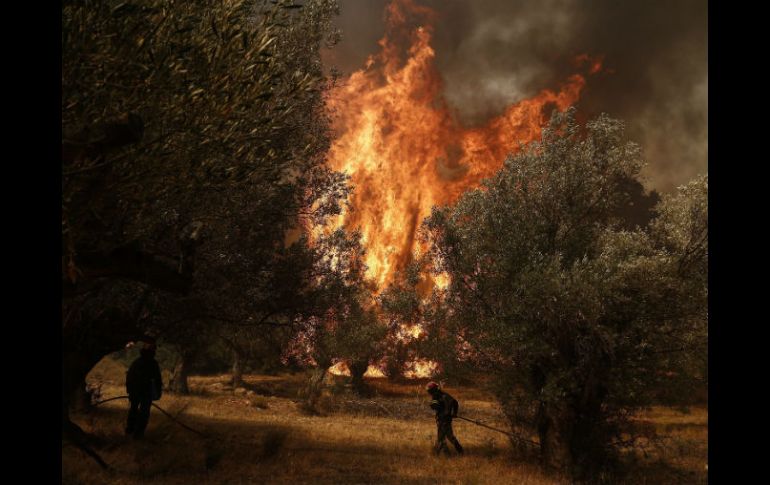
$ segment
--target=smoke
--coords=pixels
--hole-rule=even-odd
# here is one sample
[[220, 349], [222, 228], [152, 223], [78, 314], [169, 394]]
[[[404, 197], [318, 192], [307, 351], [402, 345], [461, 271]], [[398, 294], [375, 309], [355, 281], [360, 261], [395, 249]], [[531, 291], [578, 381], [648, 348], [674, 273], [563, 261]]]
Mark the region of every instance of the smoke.
[[[578, 106], [582, 113], [591, 118], [602, 112], [626, 121], [629, 137], [643, 146], [648, 164], [646, 171], [647, 187], [666, 192], [707, 170], [708, 122], [707, 5], [704, 0], [640, 0], [619, 2], [615, 0], [418, 0], [419, 4], [433, 8], [436, 13], [433, 46], [436, 52], [436, 65], [443, 79], [445, 99], [459, 121], [467, 126], [477, 125], [500, 113], [510, 104], [534, 95], [544, 88], [555, 88], [576, 69], [575, 59], [579, 54], [603, 55], [604, 70], [589, 79]], [[348, 74], [362, 67], [368, 56], [380, 50], [377, 42], [384, 32], [383, 14], [387, 0], [340, 0], [341, 12], [337, 22], [343, 33], [343, 40], [327, 58], [327, 63]]]

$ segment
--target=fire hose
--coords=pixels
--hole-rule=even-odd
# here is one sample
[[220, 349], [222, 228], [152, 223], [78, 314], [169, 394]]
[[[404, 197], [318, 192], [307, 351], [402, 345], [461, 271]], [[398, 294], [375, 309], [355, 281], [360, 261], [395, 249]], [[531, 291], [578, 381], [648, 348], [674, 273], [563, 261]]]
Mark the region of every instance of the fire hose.
[[[518, 441], [526, 443], [535, 446], [539, 446], [539, 443], [519, 436], [513, 433], [493, 427], [478, 421], [462, 416], [455, 416], [456, 419], [460, 419], [488, 429], [504, 434]], [[184, 428], [204, 438], [208, 438], [208, 436], [201, 432], [181, 422], [161, 407], [153, 402], [151, 405], [157, 409], [174, 422]], [[94, 403], [95, 406], [111, 401], [121, 399], [128, 399], [128, 396], [123, 395], [107, 399]]]
[[[75, 437], [76, 438], [71, 438], [72, 443], [92, 458], [105, 470], [112, 471], [112, 469], [93, 449], [80, 439]], [[203, 433], [183, 423], [155, 403], [151, 403], [154, 407], [164, 414], [168, 418], [177, 424], [186, 429], [206, 439], [210, 439], [210, 437]], [[121, 399], [128, 399], [128, 396], [124, 395], [125, 396], [118, 396], [96, 402], [92, 404], [95, 406], [111, 401]]]
[[475, 420], [471, 419], [461, 416], [455, 416], [455, 418], [464, 420], [485, 428], [504, 434], [512, 438], [525, 443], [535, 446], [539, 447], [539, 443], [534, 441], [523, 438], [513, 433], [490, 426]]
[[[152, 401], [151, 405], [160, 411], [167, 417], [177, 424], [186, 429], [202, 437], [207, 438], [209, 437], [203, 433], [188, 426], [177, 419], [158, 405], [153, 402]], [[113, 400], [122, 399], [128, 399], [128, 396], [124, 395], [125, 396], [119, 396], [107, 399], [94, 403], [94, 406], [102, 404]]]

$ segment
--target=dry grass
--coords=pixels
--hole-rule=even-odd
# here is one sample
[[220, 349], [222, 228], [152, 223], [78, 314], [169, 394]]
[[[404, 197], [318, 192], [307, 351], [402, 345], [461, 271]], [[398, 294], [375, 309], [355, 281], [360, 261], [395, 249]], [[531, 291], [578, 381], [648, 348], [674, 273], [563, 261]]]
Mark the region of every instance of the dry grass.
[[693, 407], [685, 410], [662, 407], [654, 407], [636, 418], [640, 425], [655, 429], [659, 441], [632, 451], [632, 458], [636, 466], [630, 478], [634, 483], [707, 483], [708, 475], [707, 461], [708, 455], [708, 411], [706, 407]]
[[[381, 379], [369, 380], [375, 390], [374, 398], [358, 398], [340, 390], [329, 398], [334, 411], [327, 416], [312, 416], [302, 413], [297, 395], [305, 382], [303, 375], [245, 376], [245, 387], [255, 393], [247, 397], [215, 384], [227, 382], [227, 376], [192, 377], [192, 396], [165, 395], [158, 404], [188, 425], [208, 435], [208, 440], [180, 427], [153, 409], [145, 441], [134, 442], [121, 434], [127, 406], [126, 401], [112, 401], [101, 406], [94, 415], [78, 417], [78, 423], [105, 443], [95, 448], [115, 470], [108, 474], [72, 446], [63, 448], [63, 483], [82, 484], [243, 484], [252, 483], [375, 484], [414, 484], [455, 483], [462, 484], [511, 483], [535, 485], [565, 483], [530, 464], [512, 462], [506, 436], [458, 420], [454, 431], [467, 450], [464, 457], [435, 457], [430, 453], [436, 430], [420, 382], [393, 384]], [[696, 473], [705, 465], [707, 445], [707, 412], [699, 408], [687, 416], [664, 408], [654, 409], [643, 417], [672, 437], [670, 455], [640, 459], [638, 476], [629, 477], [629, 483], [706, 483], [706, 472]], [[497, 427], [505, 424], [494, 402], [479, 389], [447, 388], [461, 402], [461, 412]], [[101, 388], [105, 398], [123, 394], [123, 388], [112, 379]], [[253, 405], [256, 399], [265, 407]], [[683, 477], [693, 481], [678, 481]]]

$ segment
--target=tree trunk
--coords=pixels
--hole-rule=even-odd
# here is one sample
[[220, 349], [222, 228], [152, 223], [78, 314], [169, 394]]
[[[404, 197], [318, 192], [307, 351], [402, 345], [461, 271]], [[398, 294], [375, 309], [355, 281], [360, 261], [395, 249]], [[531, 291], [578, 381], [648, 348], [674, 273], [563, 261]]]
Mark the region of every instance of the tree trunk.
[[239, 387], [243, 387], [243, 382], [242, 375], [243, 377], [242, 366], [242, 356], [238, 350], [234, 349], [233, 352], [232, 379], [231, 377], [232, 386], [234, 389]]
[[609, 436], [601, 411], [603, 394], [601, 387], [589, 381], [584, 388], [581, 396], [576, 396], [558, 404], [542, 404], [538, 412], [538, 430], [541, 446], [541, 457], [543, 464], [567, 473], [574, 479], [578, 481], [590, 480], [602, 471], [609, 469], [611, 465], [607, 447]]
[[320, 366], [313, 370], [310, 380], [310, 385], [313, 387], [322, 387], [324, 379], [329, 368], [325, 366]]
[[[572, 373], [571, 381], [576, 385], [569, 390], [562, 388], [563, 394], [559, 397], [540, 403], [536, 415], [536, 420], [540, 442], [541, 463], [567, 473], [576, 482], [590, 481], [611, 468], [609, 449], [610, 436], [609, 427], [603, 406], [607, 391], [604, 383], [608, 381], [612, 360], [604, 349], [603, 337], [590, 334], [588, 329], [580, 328], [577, 335], [567, 332], [559, 335], [557, 340], [560, 359], [551, 363], [544, 361], [533, 367], [531, 379], [534, 389], [544, 389], [558, 369], [570, 369]], [[579, 353], [574, 343], [578, 341], [589, 342]]]
[[368, 367], [368, 361], [364, 360], [353, 361], [350, 365], [351, 379], [352, 386], [355, 392], [360, 395], [364, 395], [368, 393], [368, 387], [364, 379], [364, 375]]
[[591, 374], [584, 386], [582, 394], [575, 404], [576, 414], [570, 446], [573, 451], [573, 475], [580, 479], [596, 476], [605, 471], [611, 471], [615, 465], [609, 444], [612, 434], [605, 414], [602, 409], [607, 389], [601, 384], [599, 379], [605, 377], [606, 368]]
[[309, 379], [305, 394], [306, 400], [305, 405], [306, 409], [314, 413], [320, 413], [319, 409], [317, 407], [323, 390], [325, 377], [329, 366], [321, 365], [314, 369]]
[[191, 358], [191, 355], [185, 352], [181, 352], [179, 360], [174, 369], [169, 388], [172, 392], [185, 395], [189, 394], [188, 377]]
[[393, 382], [399, 382], [404, 380], [404, 372], [407, 361], [409, 360], [408, 349], [402, 342], [399, 341], [394, 343], [391, 353], [386, 360], [386, 364], [385, 368], [388, 379]]
[[62, 329], [62, 388], [61, 413], [63, 429], [72, 429], [73, 424], [70, 419], [71, 406], [78, 401], [76, 397], [79, 392], [85, 393], [86, 377], [93, 367], [103, 358], [111, 353], [123, 349], [128, 341], [136, 339], [140, 334], [133, 320], [127, 320], [109, 312], [105, 312], [102, 318], [95, 321], [83, 322], [71, 322]]
[[91, 408], [91, 395], [87, 392], [86, 388], [86, 384], [84, 380], [83, 385], [76, 388], [72, 396], [71, 410], [76, 413], [84, 413], [88, 412]]
[[574, 457], [570, 445], [572, 433], [573, 420], [570, 411], [554, 404], [546, 403], [541, 403], [537, 413], [537, 424], [540, 446], [541, 462], [546, 467], [569, 473], [573, 470]]
[[71, 429], [75, 425], [71, 422], [70, 415], [70, 411], [77, 411], [79, 400], [85, 392], [85, 387], [86, 383], [85, 379], [88, 373], [101, 359], [105, 355], [111, 353], [107, 351], [103, 354], [100, 352], [87, 352], [83, 351], [79, 352], [75, 349], [69, 348], [65, 343], [62, 354], [62, 407], [61, 411], [62, 425], [64, 429]]

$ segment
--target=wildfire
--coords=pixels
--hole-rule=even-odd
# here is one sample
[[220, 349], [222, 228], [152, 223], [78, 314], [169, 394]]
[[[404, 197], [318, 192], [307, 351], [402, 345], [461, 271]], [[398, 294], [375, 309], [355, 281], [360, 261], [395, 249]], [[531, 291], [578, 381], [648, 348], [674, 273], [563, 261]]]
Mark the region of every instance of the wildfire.
[[[418, 247], [415, 234], [422, 219], [428, 215], [433, 205], [452, 203], [465, 191], [478, 186], [482, 179], [490, 176], [501, 167], [506, 155], [519, 150], [519, 144], [535, 140], [554, 108], [565, 109], [577, 100], [586, 82], [584, 75], [574, 74], [556, 91], [545, 89], [534, 97], [512, 104], [499, 116], [478, 127], [463, 127], [451, 114], [442, 95], [442, 81], [434, 63], [435, 53], [431, 46], [433, 11], [408, 0], [393, 0], [386, 9], [386, 34], [379, 42], [380, 52], [370, 57], [365, 66], [332, 91], [328, 104], [337, 134], [328, 156], [331, 168], [350, 174], [355, 190], [351, 202], [353, 210], [340, 215], [337, 225], [360, 229], [367, 252], [368, 277], [373, 278], [380, 290], [390, 282], [394, 274], [408, 264]], [[580, 64], [588, 64], [591, 73], [600, 70], [601, 60], [580, 57]], [[417, 18], [424, 23], [415, 29], [407, 24]]]
[[419, 359], [411, 363], [410, 369], [405, 372], [404, 376], [408, 378], [420, 378], [431, 377], [436, 371], [438, 367], [437, 363], [424, 359]]
[[[340, 361], [336, 363], [331, 367], [327, 370], [333, 375], [340, 376], [350, 376], [351, 374], [349, 368], [345, 362]], [[364, 373], [364, 377], [368, 377], [381, 378], [386, 376], [380, 369], [375, 366], [368, 366], [366, 372]]]
[[[404, 373], [404, 377], [411, 378], [421, 378], [430, 377], [435, 373], [438, 368], [438, 364], [426, 359], [417, 359], [409, 364], [408, 368]], [[336, 376], [350, 376], [351, 374], [346, 362], [338, 362], [328, 369], [329, 373]], [[382, 370], [375, 366], [369, 365], [363, 377], [381, 378], [386, 376]]]

